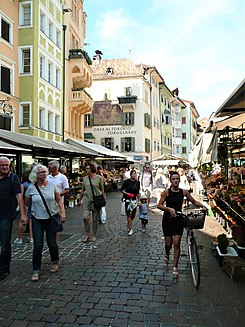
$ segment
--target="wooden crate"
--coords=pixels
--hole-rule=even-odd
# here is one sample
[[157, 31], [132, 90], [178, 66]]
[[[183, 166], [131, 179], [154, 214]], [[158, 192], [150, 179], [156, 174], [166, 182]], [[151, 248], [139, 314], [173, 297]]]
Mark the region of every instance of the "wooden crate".
[[224, 257], [223, 260], [222, 265], [223, 271], [225, 271], [230, 277], [233, 282], [241, 281], [245, 282], [245, 261], [243, 258], [239, 257]]

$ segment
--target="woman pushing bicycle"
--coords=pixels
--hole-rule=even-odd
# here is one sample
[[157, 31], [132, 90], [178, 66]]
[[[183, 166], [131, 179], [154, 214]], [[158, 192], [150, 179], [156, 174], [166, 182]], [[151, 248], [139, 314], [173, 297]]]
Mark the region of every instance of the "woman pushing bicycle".
[[174, 248], [173, 275], [173, 278], [178, 278], [179, 274], [178, 267], [178, 263], [180, 255], [180, 244], [183, 233], [184, 228], [182, 218], [175, 213], [178, 211], [182, 211], [183, 201], [184, 203], [184, 197], [194, 205], [203, 209], [208, 210], [201, 202], [197, 201], [192, 197], [188, 191], [180, 188], [179, 189], [180, 177], [179, 173], [175, 171], [170, 174], [170, 178], [171, 186], [162, 193], [160, 200], [157, 207], [164, 212], [162, 220], [162, 227], [165, 240], [165, 255], [164, 260], [168, 265], [170, 251], [173, 244]]

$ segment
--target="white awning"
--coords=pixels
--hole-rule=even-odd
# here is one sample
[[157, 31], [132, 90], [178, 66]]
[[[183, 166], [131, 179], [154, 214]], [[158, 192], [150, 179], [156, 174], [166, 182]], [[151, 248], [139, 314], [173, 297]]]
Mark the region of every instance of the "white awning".
[[84, 148], [90, 151], [92, 151], [98, 156], [103, 156], [111, 158], [114, 158], [118, 160], [127, 160], [127, 157], [119, 152], [115, 151], [113, 151], [107, 148], [97, 144], [85, 142], [83, 141], [71, 139], [67, 139], [66, 142], [75, 146]]

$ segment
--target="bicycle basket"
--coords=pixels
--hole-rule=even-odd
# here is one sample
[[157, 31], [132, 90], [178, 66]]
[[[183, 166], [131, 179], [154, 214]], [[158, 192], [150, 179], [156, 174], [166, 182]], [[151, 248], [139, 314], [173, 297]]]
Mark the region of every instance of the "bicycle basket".
[[190, 229], [202, 229], [204, 227], [205, 219], [206, 214], [202, 212], [198, 212], [200, 213], [193, 213], [189, 215], [188, 214], [188, 219], [186, 221], [186, 227], [188, 227]]

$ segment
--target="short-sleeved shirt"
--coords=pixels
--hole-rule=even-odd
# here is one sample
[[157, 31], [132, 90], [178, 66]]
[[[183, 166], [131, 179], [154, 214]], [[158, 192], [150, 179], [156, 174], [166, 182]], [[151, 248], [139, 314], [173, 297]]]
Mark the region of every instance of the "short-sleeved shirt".
[[[31, 215], [38, 219], [50, 219], [49, 215], [46, 210], [43, 202], [41, 197], [38, 192], [34, 184], [33, 184], [28, 187], [28, 188], [25, 194], [25, 197], [31, 199]], [[54, 183], [48, 182], [48, 184], [44, 187], [39, 187], [39, 188], [43, 195], [46, 201], [46, 202], [51, 214], [52, 215], [58, 212], [58, 207], [55, 198], [55, 194], [58, 193], [57, 187]]]
[[57, 189], [59, 193], [63, 192], [65, 189], [69, 189], [69, 185], [67, 177], [59, 172], [58, 174], [54, 176], [51, 174], [47, 176], [47, 180], [53, 183], [57, 186]]
[[[85, 191], [84, 198], [84, 205], [91, 206], [93, 202], [93, 196], [91, 187], [88, 175], [83, 178], [83, 185], [82, 189], [84, 193]], [[103, 186], [103, 181], [101, 176], [100, 175], [96, 175], [93, 179], [92, 177], [91, 180], [94, 192], [94, 195], [98, 195], [102, 194]]]
[[[121, 191], [124, 191], [131, 194], [134, 194], [133, 200], [136, 200], [137, 195], [139, 194], [140, 188], [140, 182], [138, 180], [134, 181], [131, 180], [131, 178], [124, 181], [124, 182], [121, 188]], [[123, 194], [123, 198], [127, 200], [130, 198], [126, 195], [128, 194]]]
[[2, 179], [0, 179], [0, 219], [14, 219], [16, 216], [16, 195], [22, 193], [21, 190], [21, 184], [19, 179], [17, 175], [10, 173], [10, 174]]

